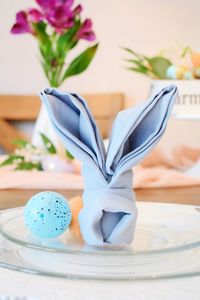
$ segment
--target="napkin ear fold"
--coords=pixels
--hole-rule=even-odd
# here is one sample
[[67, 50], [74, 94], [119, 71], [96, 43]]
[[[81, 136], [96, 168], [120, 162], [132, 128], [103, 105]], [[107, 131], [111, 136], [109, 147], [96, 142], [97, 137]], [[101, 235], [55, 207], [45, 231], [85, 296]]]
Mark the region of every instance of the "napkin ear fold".
[[106, 162], [106, 169], [109, 175], [114, 175], [116, 171], [117, 176], [118, 175], [127, 171], [137, 164], [142, 158], [150, 152], [150, 151], [160, 139], [166, 128], [167, 122], [175, 100], [177, 95], [177, 88], [174, 86], [169, 86], [150, 98], [150, 100], [132, 109], [128, 109], [120, 112], [115, 120], [112, 131]]
[[105, 163], [105, 150], [102, 138], [95, 123], [95, 121], [85, 101], [79, 96], [75, 94], [65, 93], [49, 88], [40, 93], [41, 99], [47, 110], [52, 124], [56, 130], [62, 141], [64, 145], [70, 152], [74, 156], [78, 159], [95, 167], [98, 169], [103, 170]]

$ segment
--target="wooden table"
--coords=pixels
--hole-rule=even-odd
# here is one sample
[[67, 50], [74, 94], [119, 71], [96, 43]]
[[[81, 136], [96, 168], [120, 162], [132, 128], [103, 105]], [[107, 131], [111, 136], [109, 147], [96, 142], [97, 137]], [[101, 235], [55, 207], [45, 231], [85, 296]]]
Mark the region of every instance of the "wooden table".
[[[200, 205], [200, 186], [196, 186], [194, 187], [188, 187], [172, 188], [150, 189], [137, 189], [136, 192], [137, 201], [162, 202], [186, 204]], [[36, 193], [40, 192], [42, 190], [26, 190], [8, 189], [6, 190], [0, 190], [0, 209], [3, 209], [20, 206], [24, 205], [29, 198]], [[69, 199], [76, 195], [81, 194], [81, 191], [73, 190], [58, 190], [58, 192], [65, 196]]]

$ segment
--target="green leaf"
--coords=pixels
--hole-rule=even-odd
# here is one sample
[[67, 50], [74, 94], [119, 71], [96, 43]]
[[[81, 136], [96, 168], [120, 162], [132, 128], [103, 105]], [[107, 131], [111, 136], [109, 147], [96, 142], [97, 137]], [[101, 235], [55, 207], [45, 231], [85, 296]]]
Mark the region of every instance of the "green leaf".
[[40, 133], [40, 135], [47, 151], [52, 154], [56, 154], [56, 152], [57, 152], [55, 147], [54, 145], [48, 137], [42, 133]]
[[42, 167], [40, 163], [35, 163], [23, 161], [20, 163], [19, 163], [15, 169], [16, 170], [32, 170], [34, 169], [38, 170], [42, 170]]
[[126, 61], [131, 63], [141, 70], [145, 71], [143, 72], [148, 72], [149, 71], [148, 67], [146, 67], [143, 63], [143, 62], [133, 59], [125, 59]]
[[148, 75], [149, 70], [146, 70], [134, 67], [128, 67], [127, 69], [131, 71], [141, 73], [146, 75], [147, 73]]
[[60, 56], [65, 57], [67, 52], [71, 49], [74, 48], [78, 41], [74, 38], [81, 25], [81, 24], [80, 20], [76, 20], [76, 21], [75, 25], [71, 28], [65, 33], [58, 38], [57, 45], [57, 51]]
[[29, 146], [30, 142], [25, 140], [20, 140], [16, 139], [11, 142], [20, 148], [25, 148], [28, 144]]
[[74, 158], [74, 157], [67, 149], [65, 152], [66, 156], [69, 160], [73, 160]]
[[43, 42], [45, 42], [45, 40], [49, 39], [49, 37], [47, 33], [46, 34], [46, 30], [47, 24], [42, 21], [37, 23], [32, 23], [33, 28], [34, 27], [36, 34], [36, 38], [37, 38]]
[[136, 59], [124, 59], [125, 61], [136, 64], [137, 65], [142, 65], [143, 67], [143, 63], [140, 61]]
[[21, 159], [21, 160], [25, 159], [21, 156], [12, 154], [10, 155], [9, 155], [7, 159], [3, 161], [0, 165], [0, 167], [2, 167], [14, 164], [14, 161], [17, 159]]
[[39, 47], [41, 55], [44, 61], [49, 63], [55, 58], [55, 54], [53, 50], [52, 49], [52, 45], [51, 41], [47, 39], [43, 42], [39, 43]]
[[62, 82], [67, 78], [72, 76], [77, 75], [81, 73], [86, 70], [93, 58], [96, 52], [98, 45], [99, 44], [95, 44], [95, 45], [89, 48], [88, 48], [73, 60], [68, 67], [64, 74], [63, 79], [62, 77]]
[[152, 58], [145, 57], [148, 62], [152, 68], [153, 73], [160, 79], [166, 79], [166, 72], [169, 66], [173, 64], [167, 59], [162, 57], [157, 56]]
[[138, 58], [140, 61], [143, 61], [144, 58], [143, 55], [137, 53], [131, 49], [126, 47], [121, 47], [122, 49], [131, 54]]
[[182, 52], [181, 57], [183, 58], [188, 54], [192, 55], [190, 54], [192, 54], [192, 49], [191, 48], [187, 46], [187, 47], [184, 48]]
[[48, 80], [49, 76], [49, 73], [50, 69], [48, 64], [42, 59], [40, 61], [42, 65], [44, 72]]

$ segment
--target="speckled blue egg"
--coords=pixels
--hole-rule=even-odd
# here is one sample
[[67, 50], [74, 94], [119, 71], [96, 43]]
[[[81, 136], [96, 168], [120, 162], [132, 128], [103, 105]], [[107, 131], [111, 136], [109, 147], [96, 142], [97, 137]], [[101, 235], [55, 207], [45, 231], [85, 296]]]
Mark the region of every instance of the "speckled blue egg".
[[25, 222], [28, 228], [31, 232], [34, 235], [41, 238], [53, 238], [60, 235], [66, 230], [69, 225], [71, 221], [72, 217], [71, 211], [66, 199], [61, 195], [55, 192], [45, 191], [46, 192], [41, 192], [33, 196], [27, 203], [24, 210], [24, 214]]

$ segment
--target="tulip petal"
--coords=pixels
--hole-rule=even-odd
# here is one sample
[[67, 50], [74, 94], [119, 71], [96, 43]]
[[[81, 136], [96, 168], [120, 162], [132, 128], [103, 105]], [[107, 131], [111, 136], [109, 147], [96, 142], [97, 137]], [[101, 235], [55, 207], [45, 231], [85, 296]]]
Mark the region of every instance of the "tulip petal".
[[27, 20], [27, 15], [25, 11], [19, 11], [16, 15], [16, 19], [17, 23], [20, 22], [21, 23], [25, 22], [26, 24]]
[[92, 23], [91, 19], [86, 19], [83, 23], [81, 27], [77, 33], [77, 37], [78, 39], [82, 39], [90, 41], [94, 41], [96, 38], [94, 31], [92, 29]]
[[11, 33], [16, 34], [28, 33], [32, 33], [32, 29], [28, 22], [27, 17], [27, 13], [24, 11], [19, 11], [16, 15], [16, 22], [11, 29]]
[[20, 23], [15, 23], [11, 29], [11, 33], [14, 34], [30, 33], [31, 32], [29, 28]]
[[54, 8], [55, 6], [55, 2], [57, 1], [53, 0], [36, 0], [37, 4], [45, 11], [48, 11]]
[[38, 10], [34, 8], [32, 8], [28, 10], [28, 19], [30, 22], [34, 22], [35, 23], [39, 22], [43, 20], [43, 16], [41, 12]]
[[60, 7], [57, 7], [47, 15], [47, 19], [52, 26], [55, 27], [55, 28], [57, 32], [61, 32], [66, 29], [71, 28], [74, 24], [74, 16], [71, 10], [62, 6], [58, 6]]
[[73, 14], [76, 15], [80, 14], [81, 13], [83, 9], [82, 5], [80, 5], [76, 6], [73, 10]]

